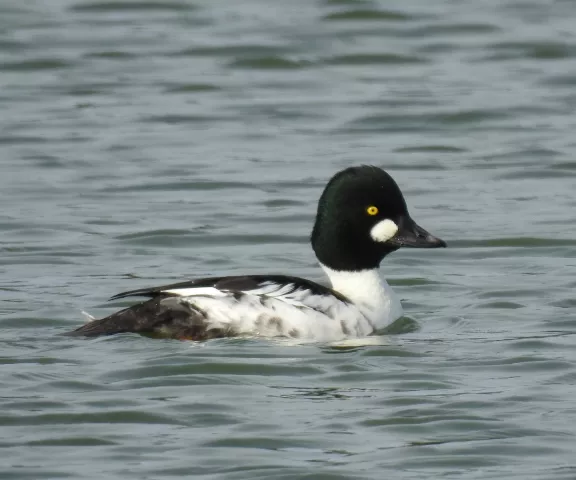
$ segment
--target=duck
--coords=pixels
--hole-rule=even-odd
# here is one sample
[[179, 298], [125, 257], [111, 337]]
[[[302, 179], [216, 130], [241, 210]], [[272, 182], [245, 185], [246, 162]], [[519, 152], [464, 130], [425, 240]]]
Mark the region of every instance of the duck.
[[154, 337], [199, 341], [225, 337], [284, 337], [306, 341], [330, 342], [365, 337], [377, 334], [403, 315], [401, 303], [378, 269], [386, 256], [402, 247], [423, 248], [446, 247], [446, 243], [419, 226], [410, 216], [404, 196], [394, 179], [383, 169], [372, 165], [362, 165], [343, 169], [331, 177], [321, 194], [310, 239], [312, 248], [321, 267], [330, 281], [330, 287], [296, 276], [273, 274], [210, 277], [123, 292], [113, 296], [110, 300], [144, 296], [142, 301], [98, 320], [90, 316], [87, 323], [65, 335], [93, 337], [132, 332]]

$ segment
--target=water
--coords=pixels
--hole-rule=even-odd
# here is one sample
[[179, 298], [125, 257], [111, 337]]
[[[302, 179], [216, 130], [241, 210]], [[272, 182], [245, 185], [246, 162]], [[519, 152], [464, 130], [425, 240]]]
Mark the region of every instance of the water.
[[[576, 314], [575, 158], [576, 12], [571, 1], [319, 1], [56, 0], [5, 3], [0, 8], [0, 181], [1, 219], [0, 475], [1, 479], [164, 479], [193, 477], [211, 479], [547, 479], [575, 479]], [[370, 162], [387, 168], [403, 187], [414, 219], [450, 244], [442, 251], [401, 250], [388, 258], [382, 269], [404, 302], [406, 315], [378, 345], [342, 348], [229, 338], [198, 344], [126, 335], [89, 341], [57, 335], [82, 323], [82, 309], [100, 317], [130, 302], [105, 303], [116, 292], [198, 276], [264, 272], [285, 273], [323, 280], [307, 241], [317, 199], [326, 180], [341, 167]]]

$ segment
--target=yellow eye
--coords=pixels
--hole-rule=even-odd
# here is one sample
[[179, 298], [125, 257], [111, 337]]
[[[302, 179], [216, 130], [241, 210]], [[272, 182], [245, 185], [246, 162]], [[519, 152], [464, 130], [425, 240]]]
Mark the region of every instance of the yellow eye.
[[372, 205], [373, 206], [369, 206], [366, 210], [367, 214], [372, 216], [377, 215], [379, 211], [377, 207]]

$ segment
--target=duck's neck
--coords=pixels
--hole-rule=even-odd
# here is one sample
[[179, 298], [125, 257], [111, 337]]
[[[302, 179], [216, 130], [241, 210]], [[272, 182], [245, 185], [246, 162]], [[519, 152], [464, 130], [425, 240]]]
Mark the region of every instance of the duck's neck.
[[377, 316], [388, 317], [388, 321], [394, 320], [402, 315], [402, 308], [399, 300], [387, 282], [380, 275], [378, 268], [356, 271], [338, 271], [321, 264], [322, 267], [330, 280], [332, 288], [345, 296], [353, 303], [363, 310], [369, 310], [372, 314]]

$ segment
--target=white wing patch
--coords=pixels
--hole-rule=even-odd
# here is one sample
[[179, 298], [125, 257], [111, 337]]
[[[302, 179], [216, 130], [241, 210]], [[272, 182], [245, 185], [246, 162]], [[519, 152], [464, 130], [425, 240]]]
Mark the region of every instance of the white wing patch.
[[174, 289], [162, 291], [166, 293], [184, 297], [195, 296], [205, 296], [222, 297], [227, 295], [227, 293], [213, 287], [194, 287], [192, 288]]
[[[251, 295], [271, 297], [280, 299], [289, 304], [304, 308], [310, 308], [295, 297], [300, 297], [303, 295], [292, 295], [297, 292], [310, 292], [302, 289], [295, 289], [294, 283], [280, 284], [273, 282], [265, 282], [256, 289], [241, 291], [247, 295]], [[202, 296], [221, 297], [229, 296], [231, 292], [227, 290], [222, 290], [212, 287], [194, 287], [190, 288], [186, 288], [165, 290], [164, 293], [186, 297]]]
[[264, 296], [274, 298], [276, 298], [296, 307], [307, 308], [311, 308], [311, 307], [302, 302], [302, 292], [309, 296], [310, 294], [309, 290], [295, 288], [294, 283], [280, 284], [273, 282], [265, 282], [257, 289], [244, 291], [245, 294], [250, 295]]

